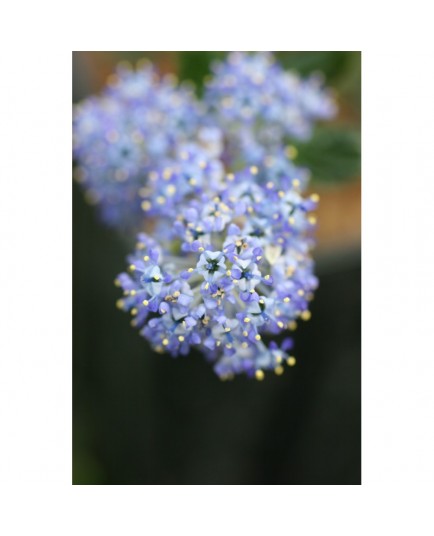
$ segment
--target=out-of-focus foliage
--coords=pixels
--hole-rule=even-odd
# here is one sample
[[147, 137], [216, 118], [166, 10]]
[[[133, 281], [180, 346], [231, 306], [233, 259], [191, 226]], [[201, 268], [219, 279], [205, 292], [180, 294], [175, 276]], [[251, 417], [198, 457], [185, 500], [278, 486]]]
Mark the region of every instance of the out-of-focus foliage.
[[312, 139], [307, 143], [300, 143], [298, 146], [298, 154], [297, 163], [308, 167], [312, 173], [313, 180], [317, 182], [324, 181], [330, 182], [348, 180], [357, 177], [360, 173], [360, 133], [355, 129], [348, 127], [336, 127], [325, 126], [317, 128]]

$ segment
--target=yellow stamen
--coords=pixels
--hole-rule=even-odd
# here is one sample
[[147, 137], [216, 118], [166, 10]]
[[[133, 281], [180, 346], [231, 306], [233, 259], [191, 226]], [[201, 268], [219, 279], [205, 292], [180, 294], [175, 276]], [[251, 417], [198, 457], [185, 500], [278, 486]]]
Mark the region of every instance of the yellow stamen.
[[298, 150], [293, 146], [287, 146], [285, 150], [286, 156], [291, 159], [295, 159], [296, 158], [298, 154]]
[[264, 378], [264, 372], [262, 370], [258, 369], [255, 373], [255, 376], [258, 381], [262, 381]]
[[301, 320], [308, 321], [311, 317], [311, 312], [308, 310], [306, 310], [302, 312], [300, 316], [303, 319]]

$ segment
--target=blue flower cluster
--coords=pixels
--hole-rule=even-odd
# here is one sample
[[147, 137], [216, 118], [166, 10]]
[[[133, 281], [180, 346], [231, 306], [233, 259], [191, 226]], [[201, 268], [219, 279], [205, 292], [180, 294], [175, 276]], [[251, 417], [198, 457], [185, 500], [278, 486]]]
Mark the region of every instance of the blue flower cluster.
[[174, 76], [170, 75], [160, 78], [150, 63], [144, 62], [134, 71], [125, 66], [119, 67], [100, 96], [93, 96], [74, 107], [73, 126], [73, 151], [77, 166], [75, 177], [84, 187], [88, 201], [98, 206], [101, 218], [106, 224], [123, 229], [136, 226], [142, 217], [138, 189], [147, 182], [148, 174], [164, 159], [168, 158], [176, 151], [178, 144], [191, 138], [196, 131], [201, 113], [201, 107], [189, 86], [178, 86]]
[[214, 122], [222, 128], [230, 138], [233, 158], [243, 158], [254, 164], [268, 152], [280, 148], [286, 137], [305, 141], [311, 136], [314, 123], [318, 120], [332, 119], [336, 112], [336, 105], [331, 93], [322, 88], [322, 79], [319, 74], [303, 80], [296, 73], [287, 72], [278, 64], [273, 56], [265, 53], [252, 55], [244, 53], [231, 53], [225, 62], [216, 62], [213, 68], [213, 76], [208, 82], [205, 98]]
[[[240, 373], [262, 380], [267, 369], [281, 375], [284, 364], [295, 365], [295, 359], [290, 353], [293, 340], [284, 334], [296, 328], [297, 321], [310, 319], [309, 303], [318, 284], [311, 256], [318, 195], [305, 195], [310, 171], [299, 167], [293, 161], [296, 150], [287, 142], [308, 137], [316, 120], [331, 118], [336, 110], [335, 102], [317, 78], [302, 80], [281, 68], [269, 53], [245, 54], [233, 53], [224, 62], [215, 65], [204, 95], [204, 105], [197, 103], [190, 92], [174, 86], [172, 79], [158, 80], [149, 65], [137, 71], [120, 71], [104, 95], [81, 104], [75, 114], [75, 152], [84, 186], [98, 197], [104, 220], [117, 226], [135, 224], [139, 209], [147, 232], [139, 233], [135, 251], [128, 259], [129, 269], [117, 277], [116, 284], [123, 289], [124, 295], [116, 305], [133, 316], [132, 323], [158, 352], [167, 352], [173, 356], [187, 355], [193, 347], [201, 350], [220, 378], [229, 379]], [[124, 147], [129, 147], [128, 164], [121, 155]]]
[[[134, 315], [133, 323], [159, 352], [167, 351], [174, 356], [188, 354], [192, 346], [201, 349], [221, 379], [242, 373], [262, 379], [265, 370], [272, 369], [279, 374], [283, 371], [282, 362], [294, 363], [294, 358], [287, 354], [292, 340], [286, 339], [280, 349], [273, 338], [290, 328], [294, 328], [298, 318], [309, 319], [308, 306], [318, 282], [313, 273], [313, 263], [309, 253], [313, 245], [311, 235], [316, 223], [313, 213], [318, 201], [316, 194], [303, 199], [301, 181], [292, 174], [277, 175], [272, 157], [262, 168], [253, 166], [234, 174], [227, 174], [207, 192], [206, 188], [177, 208], [177, 214], [159, 219], [155, 232], [159, 241], [140, 233], [135, 253], [129, 257], [129, 272], [118, 276], [117, 284], [123, 288], [125, 296], [118, 302], [118, 306]], [[262, 340], [265, 334], [272, 341], [267, 344]]]

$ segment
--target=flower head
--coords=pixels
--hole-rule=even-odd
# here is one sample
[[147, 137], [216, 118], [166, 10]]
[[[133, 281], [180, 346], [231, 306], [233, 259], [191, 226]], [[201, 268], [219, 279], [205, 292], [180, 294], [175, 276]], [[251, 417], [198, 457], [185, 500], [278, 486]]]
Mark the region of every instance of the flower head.
[[[288, 343], [279, 349], [274, 339], [299, 318], [305, 317], [312, 294], [317, 285], [309, 252], [313, 243], [311, 237], [313, 226], [309, 213], [316, 207], [316, 199], [302, 197], [299, 184], [286, 192], [279, 190], [282, 182], [286, 184], [287, 176], [277, 180], [270, 186], [269, 176], [275, 177], [274, 170], [264, 166], [257, 170], [246, 169], [223, 181], [219, 187], [207, 193], [203, 192], [199, 203], [197, 199], [185, 200], [185, 206], [177, 218], [176, 225], [169, 225], [159, 235], [162, 241], [158, 244], [144, 235], [140, 235], [135, 253], [129, 258], [130, 272], [121, 274], [117, 280], [127, 294], [118, 305], [134, 314], [133, 323], [158, 351], [168, 351], [174, 356], [187, 353], [191, 347], [198, 347], [214, 365], [214, 369], [221, 378], [228, 378], [240, 373], [261, 378], [264, 370], [274, 369], [280, 373], [282, 363], [287, 357]], [[233, 192], [251, 192], [255, 195], [233, 196]], [[271, 338], [269, 343], [264, 342], [263, 336]]]
[[229, 54], [226, 61], [214, 63], [212, 76], [207, 85], [205, 98], [215, 123], [231, 135], [231, 158], [236, 159], [241, 155], [252, 164], [262, 159], [266, 151], [283, 145], [286, 137], [305, 140], [311, 136], [312, 129], [316, 121], [332, 118], [336, 112], [336, 105], [330, 92], [324, 89], [322, 78], [318, 75], [303, 80], [295, 73], [285, 71], [276, 61], [273, 55], [268, 53], [247, 54], [238, 52]]
[[176, 85], [176, 80], [170, 75], [160, 78], [152, 67], [147, 64], [134, 71], [125, 67], [119, 67], [100, 96], [88, 98], [74, 108], [73, 137], [74, 156], [77, 163], [76, 178], [84, 188], [88, 199], [98, 205], [100, 215], [106, 224], [121, 227], [136, 227], [142, 216], [140, 205], [139, 190], [146, 184], [149, 172], [162, 161], [173, 156], [181, 143], [194, 135], [201, 115], [200, 106], [189, 88]]
[[297, 320], [310, 318], [309, 303], [317, 286], [311, 254], [316, 219], [310, 214], [317, 206], [318, 196], [305, 196], [310, 172], [294, 163], [296, 151], [288, 142], [309, 137], [316, 121], [331, 118], [336, 112], [335, 101], [318, 76], [303, 79], [279, 66], [270, 53], [231, 53], [225, 61], [213, 65], [213, 74], [205, 89], [204, 103], [200, 103], [188, 87], [178, 86], [173, 76], [159, 78], [151, 66], [145, 65], [134, 71], [121, 67], [99, 97], [91, 97], [74, 109], [74, 154], [77, 164], [76, 175], [90, 201], [98, 204], [100, 215], [107, 224], [123, 229], [140, 228], [145, 220], [153, 235], [139, 233], [135, 250], [128, 258], [128, 270], [118, 276], [116, 283], [125, 292], [116, 305], [133, 316], [132, 323], [158, 352], [168, 352], [174, 357], [188, 354], [192, 347], [201, 350], [222, 380], [241, 373], [262, 380], [267, 369], [282, 374], [285, 360], [291, 367], [296, 360], [288, 354], [292, 347], [292, 339], [282, 336], [287, 329], [294, 329]]

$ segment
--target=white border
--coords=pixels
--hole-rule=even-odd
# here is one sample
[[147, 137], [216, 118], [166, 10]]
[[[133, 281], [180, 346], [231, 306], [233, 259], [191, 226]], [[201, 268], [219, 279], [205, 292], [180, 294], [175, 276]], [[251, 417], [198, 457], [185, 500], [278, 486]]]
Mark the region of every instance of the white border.
[[[365, 534], [369, 527], [379, 534], [399, 529], [418, 534], [433, 526], [427, 505], [434, 477], [432, 321], [433, 286], [432, 209], [433, 53], [426, 49], [433, 19], [414, 1], [411, 10], [377, 2], [370, 12], [344, 2], [306, 2], [302, 4], [221, 2], [209, 4], [189, 1], [152, 4], [127, 1], [96, 3], [78, 1], [70, 6], [45, 2], [9, 5], [3, 18], [0, 107], [2, 128], [0, 168], [2, 191], [0, 198], [2, 261], [0, 265], [1, 294], [0, 387], [1, 442], [0, 479], [5, 495], [0, 522], [3, 534], [120, 534], [185, 532], [189, 534], [256, 533], [280, 534], [289, 529], [297, 533]], [[148, 50], [186, 49], [363, 50], [363, 486], [221, 487], [71, 486], [71, 215], [70, 152], [71, 50]]]

